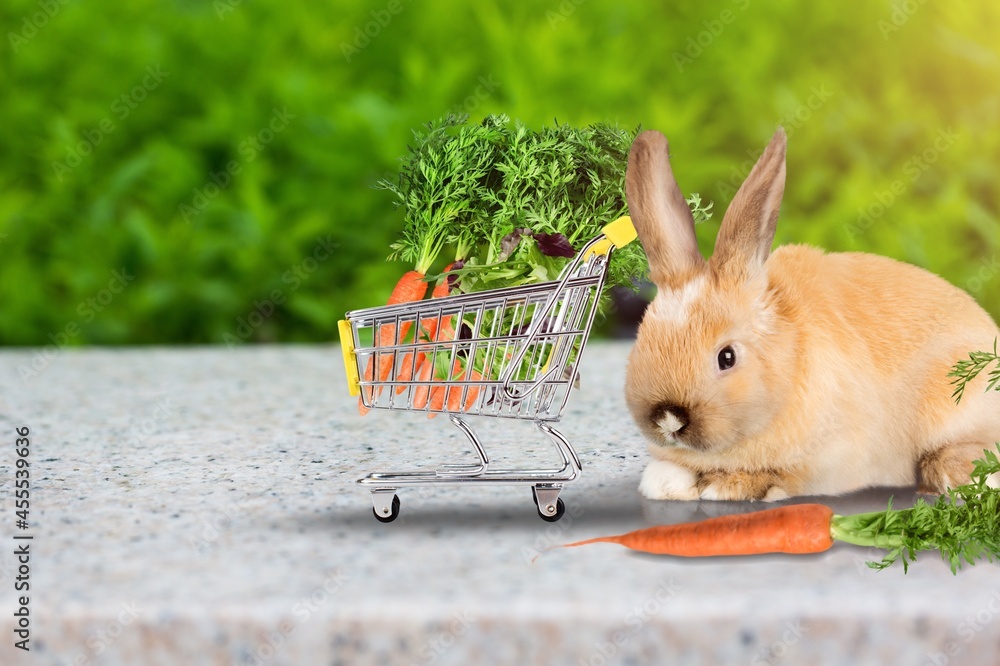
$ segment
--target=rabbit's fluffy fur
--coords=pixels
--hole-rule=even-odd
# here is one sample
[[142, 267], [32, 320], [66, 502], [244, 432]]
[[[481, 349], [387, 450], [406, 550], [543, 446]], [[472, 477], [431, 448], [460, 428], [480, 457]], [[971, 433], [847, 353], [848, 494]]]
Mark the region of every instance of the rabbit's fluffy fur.
[[775, 500], [797, 495], [838, 494], [866, 487], [918, 485], [920, 491], [938, 493], [967, 480], [972, 461], [1000, 440], [1000, 392], [985, 392], [985, 375], [970, 383], [960, 404], [954, 402], [948, 371], [970, 351], [992, 349], [999, 330], [991, 318], [968, 294], [923, 269], [883, 257], [860, 253], [827, 253], [811, 247], [790, 244], [771, 251], [785, 178], [786, 135], [779, 129], [734, 198], [723, 219], [711, 260], [699, 255], [691, 213], [671, 173], [666, 138], [651, 130], [637, 136], [629, 156], [626, 191], [631, 216], [650, 261], [651, 278], [659, 289], [641, 323], [626, 373], [625, 399], [634, 418], [648, 438], [652, 458], [639, 484], [642, 495], [652, 499]]

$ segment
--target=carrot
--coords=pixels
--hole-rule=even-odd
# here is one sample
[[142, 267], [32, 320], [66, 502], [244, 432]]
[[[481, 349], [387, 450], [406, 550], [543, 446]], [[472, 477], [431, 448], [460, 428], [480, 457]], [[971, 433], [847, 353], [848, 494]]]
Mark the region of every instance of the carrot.
[[[448, 398], [448, 406], [450, 411], [458, 411], [460, 407], [464, 411], [468, 411], [475, 402], [480, 390], [480, 386], [469, 386], [464, 404], [460, 405], [462, 391], [462, 387], [453, 387], [450, 391]], [[475, 381], [482, 380], [482, 375], [474, 370], [469, 373], [470, 380]], [[463, 375], [457, 378], [462, 379]]]
[[[415, 386], [413, 397], [413, 401], [412, 405], [414, 409], [423, 409], [427, 404], [429, 394], [430, 386], [425, 384]], [[417, 373], [416, 380], [423, 382], [430, 380], [433, 369], [433, 362], [425, 360], [415, 371]]]
[[[465, 404], [463, 406], [463, 410], [468, 411], [475, 403], [482, 388], [479, 386], [472, 386], [469, 390]], [[471, 374], [471, 379], [474, 381], [481, 381], [484, 379], [482, 374], [477, 371], [473, 370]]]
[[721, 516], [694, 523], [659, 526], [639, 530], [618, 536], [601, 537], [563, 545], [558, 547], [574, 547], [594, 543], [615, 543], [634, 550], [656, 554], [692, 557], [741, 555], [771, 553], [815, 553], [824, 551], [832, 547], [831, 522], [834, 516], [833, 510], [826, 506], [817, 504], [797, 504], [743, 514]]
[[[464, 387], [460, 386], [447, 387], [434, 387], [430, 389], [431, 409], [440, 410], [446, 402], [449, 410], [454, 412], [469, 410], [475, 402], [481, 389], [479, 386], [469, 386], [464, 404], [461, 399]], [[456, 359], [453, 369], [452, 380], [463, 380], [466, 375], [466, 370], [461, 368], [460, 361]], [[469, 374], [471, 381], [480, 381], [483, 377], [479, 372], [472, 370]], [[427, 417], [434, 418], [437, 414], [431, 411]]]
[[432, 293], [432, 298], [441, 298], [447, 296], [450, 290], [449, 277], [446, 273], [450, 272], [457, 262], [453, 262], [445, 267], [442, 273], [445, 274], [443, 278], [435, 287]]
[[402, 394], [407, 388], [411, 387], [405, 383], [410, 381], [425, 355], [424, 352], [418, 352], [415, 357], [413, 352], [406, 352], [402, 359], [400, 370], [395, 379], [400, 384], [396, 390], [397, 395]]
[[[462, 410], [468, 410], [475, 402], [480, 390], [480, 386], [469, 386], [463, 406], [461, 397], [465, 387], [460, 386], [442, 387], [435, 386], [429, 389], [431, 410], [441, 410], [447, 401], [449, 411], [456, 412]], [[467, 368], [464, 368], [461, 359], [456, 358], [452, 368], [451, 376], [444, 380], [460, 381], [465, 379]], [[472, 381], [482, 380], [482, 375], [474, 370], [468, 373]], [[434, 418], [437, 414], [431, 411], [427, 417]]]
[[[424, 274], [414, 269], [405, 273], [397, 282], [387, 302], [390, 305], [421, 300], [426, 293], [427, 285], [423, 280]], [[403, 322], [397, 338], [396, 326], [392, 324], [383, 325], [378, 327], [378, 342], [377, 347], [384, 347], [393, 346], [406, 337], [413, 322]], [[391, 353], [380, 353], [379, 358], [379, 381], [386, 382], [395, 364], [395, 355]], [[374, 374], [374, 354], [367, 364], [364, 375], [366, 381], [372, 381]], [[366, 387], [366, 395], [371, 403], [379, 392], [372, 392], [371, 387]], [[363, 415], [370, 411], [364, 405], [364, 400], [359, 397], [359, 412]]]
[[[452, 405], [451, 397], [454, 393], [460, 400], [461, 388], [447, 388], [434, 386], [430, 392], [430, 401], [432, 410], [441, 410], [444, 405], [447, 398], [450, 409]], [[449, 380], [449, 379], [460, 380], [464, 374], [464, 370], [460, 358], [455, 358], [452, 368], [451, 377], [444, 379]], [[432, 412], [428, 414], [429, 418], [433, 418], [436, 414]]]
[[[427, 338], [432, 341], [434, 340], [437, 332], [438, 322], [438, 318], [429, 318], [421, 321], [421, 327], [427, 331]], [[448, 276], [446, 276], [437, 284], [432, 292], [431, 298], [442, 298], [449, 294], [449, 285]], [[453, 262], [444, 269], [443, 273], [448, 273], [457, 262]]]
[[[427, 285], [423, 280], [424, 274], [417, 271], [409, 271], [400, 278], [387, 301], [387, 305], [418, 301], [423, 298], [427, 290]], [[393, 346], [406, 337], [413, 323], [405, 320], [400, 327], [399, 336], [396, 335], [396, 327], [391, 324], [379, 327], [379, 346]], [[392, 354], [383, 354], [380, 359], [380, 365], [379, 369], [380, 381], [385, 381], [391, 373], [394, 365], [394, 359]]]
[[[437, 317], [428, 318], [421, 321], [421, 332], [425, 333], [428, 340], [432, 342], [454, 340], [454, 328], [451, 322], [453, 316], [443, 318]], [[438, 404], [438, 410], [445, 400], [443, 394], [439, 395], [445, 389], [436, 387], [432, 388], [419, 386], [415, 398], [419, 398], [420, 405], [418, 408], [426, 407], [427, 395], [425, 391], [419, 391], [419, 387], [429, 391], [432, 405]], [[416, 365], [413, 372], [426, 375], [426, 379], [430, 379], [433, 372], [433, 367], [429, 368], [427, 372], [421, 373], [422, 367], [426, 365], [434, 366], [432, 362], [428, 360], [427, 355], [422, 352], [418, 354]], [[432, 298], [441, 298], [447, 296], [449, 292], [449, 283], [446, 275], [435, 287], [432, 293]], [[444, 273], [450, 271], [457, 261], [445, 267]], [[432, 418], [436, 415], [431, 413], [428, 417]]]
[[[450, 341], [456, 339], [454, 327], [452, 323], [453, 316], [442, 319], [440, 328], [435, 337], [435, 341]], [[437, 409], [441, 408], [445, 402], [446, 388], [442, 386], [436, 386], [430, 389], [432, 406], [437, 405]], [[457, 379], [456, 373], [461, 373], [462, 369], [456, 357], [452, 371], [451, 376], [439, 378], [446, 381], [450, 379]], [[425, 358], [423, 362], [426, 365], [434, 365], [430, 361]], [[430, 412], [429, 417], [433, 418], [436, 414]]]
[[[413, 361], [413, 352], [407, 352], [403, 358], [401, 370], [397, 378], [400, 382], [408, 382], [423, 362], [426, 356], [425, 352], [416, 352], [416, 362]], [[437, 328], [437, 318], [429, 318], [421, 321], [418, 337], [422, 334], [426, 335], [427, 340], [434, 341]], [[431, 299], [446, 297], [449, 292], [449, 282], [446, 275], [434, 288], [431, 295]], [[397, 395], [402, 393], [409, 387], [405, 384], [397, 387]], [[444, 269], [444, 273], [448, 273], [457, 262], [453, 262]]]

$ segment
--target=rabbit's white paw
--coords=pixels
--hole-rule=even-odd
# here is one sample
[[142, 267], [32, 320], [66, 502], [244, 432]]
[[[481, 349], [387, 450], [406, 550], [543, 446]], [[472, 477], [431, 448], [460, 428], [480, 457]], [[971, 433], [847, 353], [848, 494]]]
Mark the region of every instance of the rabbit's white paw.
[[691, 500], [698, 499], [699, 494], [695, 487], [697, 480], [695, 473], [676, 464], [660, 460], [652, 460], [644, 470], [639, 487], [640, 493], [645, 497], [652, 500]]

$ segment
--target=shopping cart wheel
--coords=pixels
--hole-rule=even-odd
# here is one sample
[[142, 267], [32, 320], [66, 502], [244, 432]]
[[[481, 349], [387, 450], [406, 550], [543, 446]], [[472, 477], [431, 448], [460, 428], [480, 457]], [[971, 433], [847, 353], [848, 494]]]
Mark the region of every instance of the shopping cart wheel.
[[533, 485], [532, 490], [533, 499], [540, 517], [547, 522], [554, 522], [560, 520], [565, 513], [565, 506], [562, 498], [555, 498], [554, 511], [547, 511], [546, 508], [552, 505], [552, 492], [558, 494], [559, 489], [551, 489], [547, 488], [542, 490], [544, 505], [539, 502], [538, 488]]
[[541, 507], [538, 507], [538, 515], [542, 520], [553, 523], [562, 518], [566, 511], [566, 506], [561, 499], [556, 499], [556, 512], [551, 515], [544, 513]]
[[539, 516], [544, 520], [548, 522], [555, 522], [561, 519], [565, 512], [565, 506], [561, 498], [557, 500], [555, 513], [551, 515], [544, 514], [541, 508], [538, 509]]
[[399, 516], [400, 510], [400, 501], [397, 495], [393, 495], [390, 507], [388, 507], [388, 513], [380, 513], [377, 508], [373, 507], [373, 516], [379, 521], [383, 523], [389, 523], [394, 521]]

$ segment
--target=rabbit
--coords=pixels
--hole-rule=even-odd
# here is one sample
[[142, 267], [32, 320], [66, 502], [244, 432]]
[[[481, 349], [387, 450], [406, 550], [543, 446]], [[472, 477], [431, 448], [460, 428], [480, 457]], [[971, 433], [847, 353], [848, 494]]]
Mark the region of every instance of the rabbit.
[[917, 485], [919, 492], [938, 493], [968, 480], [972, 461], [1000, 440], [1000, 391], [985, 391], [986, 372], [968, 386], [960, 403], [955, 404], [948, 372], [971, 351], [991, 349], [1000, 332], [995, 322], [968, 294], [926, 270], [885, 257], [856, 252], [830, 253], [805, 245], [784, 245], [771, 252], [785, 179], [786, 134], [779, 128], [726, 210], [710, 261], [699, 253], [692, 215], [670, 169], [667, 138], [655, 131], [645, 131], [634, 140], [628, 159], [625, 190], [629, 211], [650, 263], [650, 278], [659, 290], [643, 315], [626, 367], [625, 400], [633, 418], [648, 439], [652, 458], [643, 473], [638, 491], [648, 499], [775, 500], [804, 495], [837, 495], [868, 487]]

